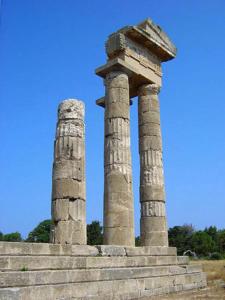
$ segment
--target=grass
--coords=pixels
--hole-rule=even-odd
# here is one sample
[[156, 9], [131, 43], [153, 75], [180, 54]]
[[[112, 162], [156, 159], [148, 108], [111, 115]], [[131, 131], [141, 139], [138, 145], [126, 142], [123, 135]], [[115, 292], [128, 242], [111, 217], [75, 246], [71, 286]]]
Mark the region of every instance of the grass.
[[225, 280], [225, 260], [199, 260], [195, 261], [191, 261], [191, 264], [201, 264], [204, 272], [207, 274], [207, 280], [210, 281], [222, 279], [224, 282]]

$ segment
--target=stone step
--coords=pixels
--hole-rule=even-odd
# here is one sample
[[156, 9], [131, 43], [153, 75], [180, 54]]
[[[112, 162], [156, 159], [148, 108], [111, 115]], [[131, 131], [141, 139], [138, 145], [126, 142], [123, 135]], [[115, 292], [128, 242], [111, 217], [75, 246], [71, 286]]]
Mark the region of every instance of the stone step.
[[39, 270], [47, 269], [51, 270], [60, 269], [72, 269], [95, 268], [107, 268], [130, 267], [142, 267], [162, 265], [179, 265], [188, 264], [188, 256], [181, 257], [173, 256], [140, 256], [128, 257], [124, 256], [106, 257], [85, 257], [63, 256], [0, 256], [0, 271], [4, 271]]
[[197, 273], [201, 272], [201, 266], [196, 265], [184, 266], [172, 265], [174, 266], [165, 266], [143, 267], [122, 268], [94, 269], [63, 270], [56, 270], [34, 271], [22, 271], [0, 272], [0, 288], [7, 287], [32, 286], [37, 285], [56, 284], [98, 281], [113, 280], [133, 279], [142, 278], [183, 274]]
[[142, 256], [151, 255], [149, 256], [158, 255], [175, 256], [177, 253], [175, 247], [160, 247], [156, 246], [148, 247], [134, 247], [112, 246], [107, 246], [103, 245], [99, 246], [77, 245], [65, 245], [42, 243], [36, 243], [14, 242], [0, 242], [0, 256], [3, 255], [50, 255], [63, 256], [67, 255], [74, 256]]
[[99, 281], [75, 283], [48, 285], [42, 285], [13, 288], [4, 288], [0, 289], [0, 300], [50, 300], [61, 299], [65, 300], [80, 299], [105, 300], [110, 300], [114, 299], [121, 300], [127, 299], [126, 300], [139, 298], [148, 299], [147, 297], [178, 291], [186, 290], [195, 288], [206, 287], [206, 280], [203, 273], [194, 273], [190, 274], [174, 275], [169, 276], [122, 280], [110, 281]]

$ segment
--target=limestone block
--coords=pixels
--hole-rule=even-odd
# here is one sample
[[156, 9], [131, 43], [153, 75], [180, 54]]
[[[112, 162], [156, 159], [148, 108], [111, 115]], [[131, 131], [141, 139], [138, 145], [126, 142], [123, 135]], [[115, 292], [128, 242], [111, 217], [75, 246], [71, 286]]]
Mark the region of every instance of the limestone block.
[[163, 167], [153, 166], [151, 167], [146, 167], [141, 170], [141, 175], [140, 177], [141, 189], [143, 185], [146, 186], [152, 185], [153, 186], [161, 186], [162, 190], [164, 189], [164, 180]]
[[140, 247], [125, 247], [126, 249], [127, 256], [139, 256], [154, 255], [159, 256], [157, 255], [162, 255], [176, 256], [177, 254], [177, 250], [175, 247], [157, 246], [144, 246]]
[[55, 222], [61, 221], [65, 221], [69, 219], [69, 199], [57, 199], [53, 201], [52, 202], [52, 217], [53, 221], [57, 221]]
[[127, 101], [121, 102], [123, 101], [118, 101], [116, 102], [110, 103], [110, 104], [107, 102], [109, 106], [109, 107], [105, 115], [105, 118], [117, 118], [130, 119], [129, 103], [128, 105]]
[[84, 134], [85, 130], [84, 121], [79, 119], [74, 119], [62, 120], [62, 119], [58, 121], [56, 132], [56, 138], [61, 137], [69, 136], [74, 137], [81, 138], [83, 141], [84, 137]]
[[113, 245], [130, 246], [134, 246], [135, 242], [134, 241], [134, 228], [132, 227], [104, 227], [104, 234], [103, 243], [106, 245]]
[[70, 179], [61, 179], [59, 180], [53, 180], [52, 194], [52, 198], [55, 199], [71, 198], [74, 199], [85, 199], [85, 186], [84, 182], [80, 182], [76, 180]]
[[60, 221], [55, 224], [54, 229], [54, 243], [59, 244], [57, 243], [64, 244], [86, 244], [86, 227], [84, 223], [78, 220], [72, 220], [74, 221], [68, 220], [70, 221]]
[[166, 218], [164, 217], [142, 217], [140, 226], [143, 233], [145, 235], [151, 232], [163, 231], [167, 231], [167, 225]]
[[165, 193], [164, 186], [160, 185], [141, 185], [140, 188], [140, 200], [141, 202], [150, 201], [165, 201]]
[[146, 232], [142, 232], [141, 239], [141, 245], [158, 246], [168, 246], [168, 233], [164, 231], [152, 231]]
[[55, 149], [54, 156], [55, 160], [75, 160], [84, 159], [85, 151], [84, 145], [84, 141], [80, 138], [68, 136], [60, 136], [56, 139], [55, 144]]
[[[71, 248], [72, 252], [71, 253], [72, 256], [87, 256], [90, 260], [92, 257], [93, 256], [98, 256], [99, 254], [99, 252], [96, 246], [82, 245], [72, 245]], [[87, 258], [85, 261], [85, 265], [87, 265]]]
[[158, 112], [154, 111], [146, 111], [148, 112], [139, 113], [139, 118], [141, 126], [142, 125], [149, 123], [154, 123], [160, 125], [160, 116]]
[[147, 201], [145, 202], [141, 202], [141, 216], [145, 218], [146, 217], [165, 217], [165, 203], [160, 201]]
[[84, 200], [82, 199], [75, 199], [77, 200], [71, 199], [69, 202], [69, 219], [74, 221], [79, 220], [85, 222], [86, 218], [86, 204]]
[[114, 138], [120, 138], [125, 137], [129, 139], [130, 141], [130, 121], [127, 119], [119, 118], [115, 118], [109, 119], [111, 118], [105, 118], [104, 123], [105, 121], [105, 137], [112, 136], [113, 134]]
[[[114, 192], [127, 192], [128, 190], [127, 183], [131, 184], [129, 183], [131, 182], [127, 182], [127, 177], [119, 172], [114, 171], [107, 175], [105, 179], [106, 179], [106, 187], [109, 193], [109, 194]], [[109, 196], [111, 195], [107, 195]]]
[[105, 105], [107, 110], [111, 109], [111, 106], [114, 102], [115, 104], [122, 103], [123, 103], [127, 105], [128, 106], [127, 109], [129, 113], [129, 106], [130, 102], [129, 95], [129, 89], [127, 88], [117, 88], [111, 87], [107, 90], [106, 94], [106, 98]]
[[189, 257], [187, 256], [177, 256], [177, 260], [178, 264], [184, 264], [188, 265], [189, 263]]
[[80, 159], [70, 160], [58, 160], [54, 162], [53, 167], [54, 171], [53, 172], [53, 180], [60, 179], [67, 179], [65, 178], [74, 179], [80, 181], [84, 181], [85, 177], [84, 170], [84, 157]]
[[120, 88], [129, 89], [128, 80], [128, 76], [124, 72], [116, 71], [115, 72], [111, 72], [107, 74], [105, 81], [105, 83], [107, 90], [111, 88]]
[[142, 96], [138, 103], [138, 109], [139, 113], [143, 113], [147, 111], [154, 111], [159, 112], [159, 103], [158, 98], [157, 96], [153, 96], [150, 98], [147, 94], [146, 96]]
[[139, 142], [139, 151], [147, 151], [151, 149], [154, 150], [162, 151], [162, 142], [161, 137], [157, 136], [143, 136], [145, 137], [140, 137]]
[[84, 111], [85, 107], [83, 102], [78, 100], [71, 99], [67, 99], [67, 100], [62, 101], [58, 109], [58, 118], [59, 120], [74, 119], [82, 120], [83, 122], [84, 116]]
[[156, 123], [146, 123], [142, 124], [142, 120], [140, 120], [139, 123], [139, 136], [140, 138], [146, 136], [157, 136], [161, 137], [161, 132], [160, 125]]
[[157, 150], [147, 149], [149, 150], [141, 151], [140, 152], [140, 160], [141, 170], [146, 169], [147, 169], [154, 166], [161, 167], [161, 168], [163, 167], [162, 162], [162, 152], [161, 150]]
[[104, 208], [105, 224], [106, 227], [119, 227], [134, 226], [134, 221], [133, 210], [131, 209], [127, 209], [126, 207], [116, 204], [114, 205], [108, 205]]
[[98, 249], [101, 256], [126, 256], [125, 248], [120, 246], [103, 245], [99, 245], [101, 246], [97, 246]]

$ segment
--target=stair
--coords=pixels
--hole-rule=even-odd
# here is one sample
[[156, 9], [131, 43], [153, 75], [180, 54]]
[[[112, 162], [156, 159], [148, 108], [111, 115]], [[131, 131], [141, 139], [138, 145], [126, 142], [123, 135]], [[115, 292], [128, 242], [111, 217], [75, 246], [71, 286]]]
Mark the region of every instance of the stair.
[[63, 300], [76, 299], [139, 299], [162, 294], [173, 292], [199, 288], [206, 286], [206, 281], [204, 273], [202, 273], [201, 266], [195, 265], [189, 265], [188, 256], [176, 256], [176, 248], [170, 247], [141, 247], [99, 246], [57, 245], [49, 244], [0, 242], [0, 300], [51, 300], [59, 299]]

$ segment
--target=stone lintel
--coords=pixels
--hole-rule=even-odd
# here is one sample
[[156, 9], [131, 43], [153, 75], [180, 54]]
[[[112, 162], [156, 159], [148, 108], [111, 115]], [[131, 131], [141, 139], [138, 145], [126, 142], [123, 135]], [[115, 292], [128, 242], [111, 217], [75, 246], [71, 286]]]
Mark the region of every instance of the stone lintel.
[[101, 66], [95, 70], [95, 73], [99, 76], [103, 78], [105, 78], [107, 74], [113, 71], [120, 71], [124, 72], [129, 76], [130, 98], [132, 98], [138, 96], [138, 88], [143, 85], [146, 84], [157, 84], [160, 88], [161, 86], [161, 76], [156, 74], [153, 70], [147, 68], [147, 69], [143, 66], [138, 65], [138, 68], [133, 65], [132, 65], [120, 58], [116, 57], [116, 58], [108, 60], [108, 61], [105, 65]]
[[108, 41], [114, 35], [120, 33], [124, 34], [127, 37], [141, 45], [147, 49], [152, 53], [153, 53], [159, 58], [161, 62], [164, 62], [175, 58], [177, 50], [176, 48], [167, 35], [158, 25], [154, 24], [151, 19], [147, 19], [135, 26], [126, 26], [122, 28], [116, 32], [110, 35]]

